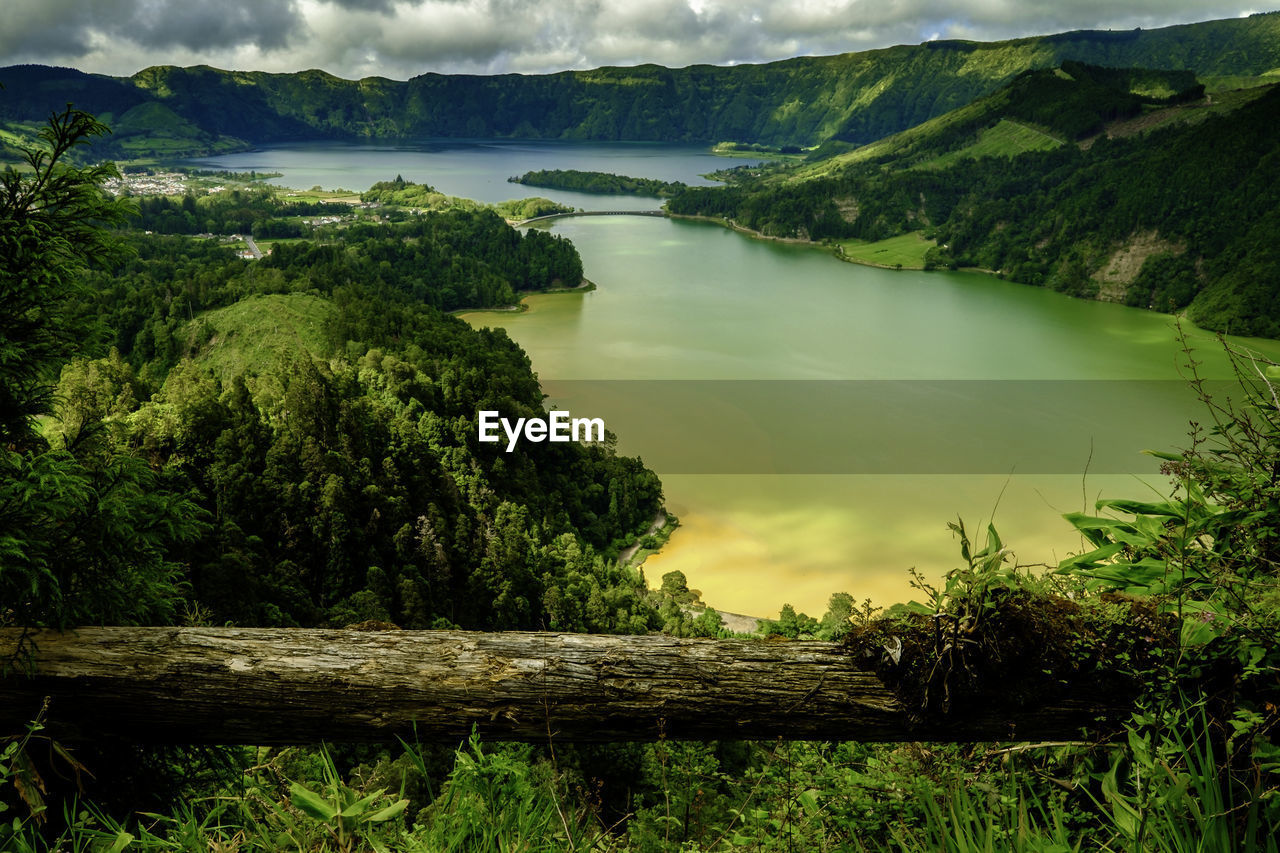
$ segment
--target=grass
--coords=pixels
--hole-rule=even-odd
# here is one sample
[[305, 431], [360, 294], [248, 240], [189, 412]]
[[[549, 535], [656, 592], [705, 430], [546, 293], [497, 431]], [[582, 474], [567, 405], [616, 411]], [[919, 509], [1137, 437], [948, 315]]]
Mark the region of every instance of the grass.
[[300, 190], [271, 185], [284, 201], [314, 202], [325, 201], [333, 203], [360, 204], [360, 192], [340, 188], [336, 190], [322, 190], [317, 187], [307, 190]]
[[1198, 79], [1205, 85], [1207, 93], [1216, 93], [1234, 90], [1249, 89], [1274, 84], [1280, 82], [1280, 72], [1274, 71], [1269, 71], [1261, 75], [1255, 76], [1233, 75], [1224, 75], [1202, 76]]
[[856, 240], [839, 241], [838, 245], [843, 257], [851, 261], [892, 268], [915, 269], [923, 269], [925, 256], [928, 250], [934, 246], [934, 241], [926, 239], [918, 231], [870, 243]]
[[23, 124], [15, 123], [8, 126], [0, 127], [0, 140], [15, 145], [29, 145], [38, 141], [38, 126], [34, 124]]
[[39, 125], [32, 123], [9, 122], [0, 124], [0, 165], [13, 166], [21, 170], [26, 170], [30, 168], [23, 159], [22, 150], [40, 146], [40, 141], [38, 135]]
[[327, 352], [323, 325], [336, 311], [328, 300], [307, 294], [275, 294], [248, 298], [226, 307], [204, 313], [186, 325], [187, 338], [196, 362], [210, 368], [225, 382], [244, 372], [260, 377], [249, 384], [255, 395], [272, 392], [270, 376], [278, 374], [284, 365], [301, 355], [320, 357]]
[[915, 126], [847, 152], [800, 167], [787, 177], [788, 182], [794, 181], [799, 182], [831, 175], [850, 165], [881, 158], [908, 158], [914, 151], [924, 148], [954, 125], [970, 121], [986, 112], [987, 107], [981, 99], [975, 102], [948, 112]]
[[673, 514], [668, 512], [663, 526], [653, 533], [641, 537], [639, 541], [651, 540], [652, 547], [639, 547], [626, 564], [631, 567], [638, 567], [650, 556], [659, 552], [679, 525], [679, 519]]
[[1043, 131], [1019, 122], [1002, 118], [997, 124], [980, 132], [976, 141], [969, 145], [931, 159], [922, 164], [922, 168], [944, 168], [963, 158], [976, 158], [997, 156], [1010, 157], [1030, 151], [1049, 150], [1065, 144], [1062, 140]]
[[[289, 238], [267, 238], [255, 239], [256, 244], [264, 256], [269, 255], [276, 244], [290, 244], [310, 241], [315, 243], [314, 238], [305, 237], [295, 238], [291, 237]], [[242, 246], [247, 245], [242, 242], [238, 245]]]

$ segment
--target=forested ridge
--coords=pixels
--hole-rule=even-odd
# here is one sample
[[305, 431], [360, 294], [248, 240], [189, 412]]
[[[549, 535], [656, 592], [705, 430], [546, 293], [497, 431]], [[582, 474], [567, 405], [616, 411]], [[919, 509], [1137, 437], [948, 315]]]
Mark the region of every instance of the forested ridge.
[[[675, 213], [722, 217], [764, 234], [821, 241], [848, 238], [875, 240], [917, 230], [936, 241], [928, 265], [983, 267], [1022, 283], [1169, 312], [1187, 310], [1197, 325], [1234, 334], [1280, 337], [1280, 267], [1276, 250], [1280, 147], [1280, 87], [1260, 87], [1227, 111], [1203, 103], [1163, 109], [1187, 117], [1141, 133], [1113, 137], [1099, 131], [1129, 116], [1157, 115], [1158, 105], [1127, 92], [1132, 76], [1069, 63], [1062, 72], [1028, 72], [1000, 92], [950, 116], [847, 155], [736, 182], [727, 188], [689, 188], [672, 199], [667, 208]], [[1028, 123], [1051, 143], [1034, 149], [976, 150], [986, 133], [999, 133], [1013, 119]], [[1168, 103], [1198, 99], [1197, 88], [1172, 88]], [[1121, 80], [1120, 91], [1107, 83]]]
[[116, 133], [97, 147], [107, 156], [173, 156], [205, 152], [231, 146], [316, 138], [381, 139], [440, 137], [735, 142], [808, 147], [828, 141], [864, 144], [946, 113], [993, 91], [1023, 71], [1077, 61], [1109, 66], [1191, 70], [1202, 75], [1259, 75], [1280, 67], [1280, 13], [1267, 13], [1244, 18], [1132, 31], [1081, 31], [992, 43], [941, 41], [824, 57], [804, 57], [760, 65], [608, 68], [540, 75], [422, 75], [405, 82], [376, 77], [347, 81], [314, 69], [290, 74], [226, 71], [206, 67], [151, 67], [124, 79], [31, 65], [0, 69], [0, 121], [19, 131], [45, 120], [50, 92], [108, 120]]
[[687, 187], [684, 183], [626, 176], [596, 171], [566, 170], [534, 170], [509, 178], [509, 182], [531, 186], [570, 190], [588, 193], [634, 195], [658, 197], [668, 197]]
[[[340, 625], [374, 618], [408, 626], [529, 627], [642, 631], [662, 625], [637, 573], [615, 567], [610, 556], [647, 526], [661, 505], [661, 485], [637, 460], [615, 456], [608, 445], [529, 445], [512, 454], [477, 442], [476, 413], [486, 407], [525, 417], [542, 412], [541, 394], [525, 354], [500, 332], [473, 329], [440, 309], [511, 304], [516, 292], [581, 280], [581, 262], [571, 243], [541, 231], [521, 235], [490, 210], [452, 209], [391, 222], [357, 221], [281, 244], [264, 261], [248, 262], [213, 237], [184, 237], [181, 232], [262, 232], [264, 223], [297, 223], [313, 207], [278, 201], [270, 190], [232, 191], [196, 198], [146, 199], [131, 208], [113, 204], [121, 230], [57, 303], [42, 304], [70, 333], [39, 358], [28, 348], [20, 369], [30, 377], [6, 388], [52, 418], [36, 431], [16, 422], [6, 436], [10, 466], [4, 492], [23, 508], [4, 515], [8, 618], [64, 623], [179, 619], [184, 612], [247, 625]], [[106, 520], [144, 511], [166, 520], [125, 537]], [[267, 332], [293, 343], [260, 360], [249, 349]], [[137, 589], [120, 588], [115, 566], [131, 563]], [[60, 372], [57, 384], [43, 395], [29, 395]]]

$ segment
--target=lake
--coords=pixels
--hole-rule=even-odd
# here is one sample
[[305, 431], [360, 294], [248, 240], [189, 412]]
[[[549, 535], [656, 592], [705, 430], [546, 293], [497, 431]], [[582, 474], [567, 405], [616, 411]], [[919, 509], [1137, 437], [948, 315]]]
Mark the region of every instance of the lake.
[[414, 144], [355, 143], [312, 143], [272, 146], [256, 150], [187, 161], [201, 168], [284, 173], [275, 183], [297, 189], [321, 188], [364, 191], [377, 181], [393, 180], [397, 174], [410, 181], [428, 184], [446, 194], [491, 203], [533, 196], [550, 198], [576, 208], [622, 210], [661, 207], [659, 200], [633, 196], [605, 196], [511, 184], [507, 179], [538, 169], [574, 169], [640, 176], [662, 175], [664, 179], [695, 185], [712, 185], [702, 174], [760, 160], [716, 156], [703, 147], [641, 143], [584, 143], [530, 140], [471, 140], [443, 139]]
[[[1169, 488], [1144, 449], [1174, 449], [1199, 411], [1178, 370], [1184, 360], [1172, 317], [1073, 298], [975, 273], [889, 271], [845, 263], [819, 249], [750, 238], [710, 223], [635, 217], [561, 219], [549, 228], [577, 245], [595, 292], [532, 296], [524, 313], [477, 312], [463, 316], [474, 325], [502, 326], [528, 352], [551, 401], [584, 416], [603, 416], [623, 452], [640, 454], [662, 477], [669, 507], [683, 523], [661, 553], [644, 564], [650, 582], [678, 568], [711, 604], [729, 611], [771, 616], [784, 601], [820, 616], [832, 591], [887, 603], [911, 597], [909, 568], [935, 579], [957, 564], [960, 553], [946, 522], [962, 517], [972, 531], [992, 519], [1021, 562], [1053, 564], [1081, 545], [1060, 514], [1090, 508], [1099, 496], [1146, 498]], [[694, 183], [698, 174], [734, 163], [697, 149], [671, 146], [496, 142], [390, 147], [325, 144], [274, 148], [202, 161], [220, 168], [283, 172], [282, 185], [361, 188], [396, 174], [486, 202], [536, 193], [591, 210], [657, 207], [657, 200], [593, 196], [509, 185], [504, 178], [533, 168], [582, 168]], [[1213, 336], [1192, 329], [1188, 335], [1207, 376], [1226, 379], [1230, 374]], [[1271, 358], [1280, 357], [1280, 342], [1248, 341]]]

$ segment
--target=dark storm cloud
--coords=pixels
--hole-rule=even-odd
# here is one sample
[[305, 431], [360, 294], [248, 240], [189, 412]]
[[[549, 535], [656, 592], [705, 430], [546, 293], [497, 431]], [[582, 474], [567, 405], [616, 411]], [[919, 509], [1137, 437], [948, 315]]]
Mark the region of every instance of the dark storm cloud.
[[828, 54], [941, 38], [996, 39], [1082, 28], [1124, 29], [1236, 16], [1258, 9], [1238, 0], [833, 0], [403, 0], [104, 0], [90, 3], [65, 0], [1, 0], [0, 64], [22, 61], [75, 65], [86, 70], [126, 74], [150, 64], [173, 63], [284, 71], [318, 67], [346, 77], [379, 75], [403, 79], [424, 72], [534, 72], [651, 62], [669, 65], [757, 62], [804, 54]]
[[163, 0], [159, 2], [146, 3], [136, 8], [127, 28], [117, 28], [115, 33], [149, 47], [181, 46], [194, 50], [229, 47], [248, 43], [267, 50], [287, 45], [291, 36], [299, 30], [301, 23], [293, 0], [221, 0], [204, 3], [190, 3], [179, 0]]
[[347, 9], [370, 11], [375, 11], [384, 13], [388, 13], [392, 11], [394, 7], [394, 0], [325, 0], [327, 3]]
[[215, 2], [193, 2], [189, 0], [98, 0], [88, 3], [65, 0], [9, 0], [3, 11], [5, 22], [0, 32], [0, 56], [24, 55], [34, 59], [45, 53], [70, 59], [115, 45], [126, 51], [126, 45], [159, 52], [176, 48], [198, 51], [251, 46], [266, 50], [284, 48], [303, 24], [294, 0], [219, 0]]

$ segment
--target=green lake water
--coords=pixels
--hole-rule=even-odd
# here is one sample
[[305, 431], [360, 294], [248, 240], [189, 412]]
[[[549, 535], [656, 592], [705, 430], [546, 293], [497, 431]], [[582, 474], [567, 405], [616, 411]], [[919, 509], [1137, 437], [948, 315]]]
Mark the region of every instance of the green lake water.
[[[478, 312], [463, 316], [474, 325], [502, 326], [528, 352], [552, 402], [580, 416], [602, 416], [624, 452], [639, 454], [662, 475], [668, 506], [682, 521], [666, 548], [643, 566], [651, 582], [677, 568], [719, 609], [771, 616], [784, 601], [819, 616], [833, 591], [887, 603], [910, 597], [909, 568], [936, 579], [958, 562], [958, 547], [946, 524], [960, 516], [972, 530], [992, 519], [1023, 563], [1054, 563], [1081, 545], [1060, 514], [1090, 507], [1099, 496], [1144, 497], [1169, 488], [1144, 448], [1169, 449], [1183, 441], [1189, 419], [1203, 416], [1178, 372], [1183, 360], [1172, 317], [1120, 306], [1079, 300], [976, 273], [890, 271], [848, 264], [814, 248], [755, 240], [713, 224], [640, 217], [560, 219], [550, 229], [573, 240], [597, 291], [530, 297], [524, 313]], [[449, 192], [491, 202], [536, 193], [592, 210], [658, 207], [657, 200], [591, 196], [507, 185], [504, 178], [534, 168], [579, 168], [686, 181], [732, 162], [686, 147], [552, 143], [446, 143], [412, 146], [296, 145], [220, 157], [206, 166], [284, 171], [284, 186], [360, 187], [399, 173]], [[1225, 379], [1228, 365], [1212, 335], [1189, 333], [1205, 375]], [[1248, 341], [1256, 350], [1280, 359], [1280, 342]]]
[[[501, 326], [527, 350], [551, 399], [578, 414], [604, 416], [622, 451], [640, 454], [662, 474], [669, 506], [683, 522], [664, 551], [644, 564], [651, 582], [676, 568], [721, 609], [768, 616], [786, 601], [817, 615], [835, 590], [890, 603], [911, 596], [909, 568], [935, 578], [956, 565], [959, 549], [946, 524], [959, 516], [973, 529], [991, 519], [1024, 563], [1055, 563], [1081, 544], [1060, 515], [1091, 506], [1099, 496], [1142, 497], [1167, 488], [1154, 461], [1140, 450], [1176, 448], [1199, 409], [1181, 378], [1182, 355], [1171, 316], [1071, 298], [975, 273], [890, 271], [849, 264], [813, 248], [756, 240], [711, 224], [672, 220], [602, 217], [561, 220], [552, 229], [577, 244], [596, 292], [531, 296], [524, 314], [466, 314], [472, 324]], [[1206, 376], [1226, 378], [1230, 371], [1212, 335], [1189, 331]], [[906, 421], [881, 403], [917, 389], [922, 396]], [[1275, 341], [1249, 341], [1274, 358], [1280, 351]]]

